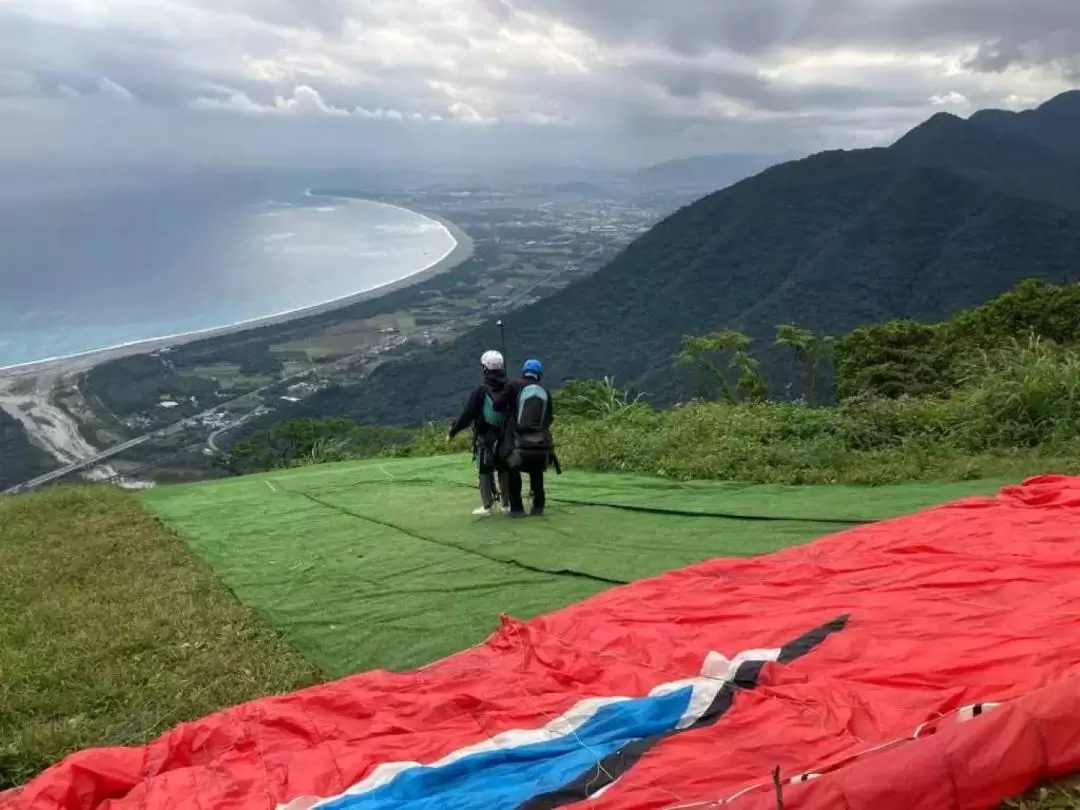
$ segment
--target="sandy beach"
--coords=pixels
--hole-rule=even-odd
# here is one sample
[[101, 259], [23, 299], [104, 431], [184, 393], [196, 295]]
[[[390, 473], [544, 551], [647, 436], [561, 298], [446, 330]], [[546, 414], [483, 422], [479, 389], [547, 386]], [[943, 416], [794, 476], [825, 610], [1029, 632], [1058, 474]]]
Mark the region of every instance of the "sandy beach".
[[420, 271], [384, 285], [317, 305], [256, 319], [242, 323], [181, 335], [163, 337], [0, 369], [0, 408], [24, 424], [32, 441], [65, 465], [90, 457], [97, 451], [80, 435], [75, 419], [54, 404], [53, 395], [59, 383], [70, 384], [75, 377], [106, 361], [139, 354], [148, 354], [162, 349], [264, 327], [282, 324], [339, 310], [422, 282], [447, 271], [472, 258], [474, 250], [473, 240], [453, 223], [431, 213], [424, 212], [420, 215], [436, 221], [450, 232], [456, 246], [441, 259]]

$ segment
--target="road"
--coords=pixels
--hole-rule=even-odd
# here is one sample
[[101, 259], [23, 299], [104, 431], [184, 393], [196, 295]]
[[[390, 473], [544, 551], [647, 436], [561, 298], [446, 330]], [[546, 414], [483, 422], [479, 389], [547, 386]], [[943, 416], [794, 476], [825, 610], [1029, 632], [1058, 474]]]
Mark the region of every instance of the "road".
[[[64, 466], [54, 471], [22, 483], [0, 493], [1, 495], [15, 494], [22, 491], [35, 489], [71, 474], [90, 467], [96, 466], [112, 457], [141, 444], [165, 432], [144, 435]], [[181, 428], [176, 426], [166, 429], [171, 432], [175, 432]]]

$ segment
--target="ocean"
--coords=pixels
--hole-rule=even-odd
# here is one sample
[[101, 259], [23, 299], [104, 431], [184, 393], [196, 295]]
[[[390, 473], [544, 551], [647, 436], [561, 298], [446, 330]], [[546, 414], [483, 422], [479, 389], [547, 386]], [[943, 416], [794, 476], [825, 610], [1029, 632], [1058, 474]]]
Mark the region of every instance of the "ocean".
[[311, 196], [302, 176], [264, 178], [160, 174], [114, 177], [105, 172], [66, 174], [54, 172], [0, 174], [0, 368], [155, 338], [206, 330], [312, 306], [389, 284], [431, 266], [454, 250], [455, 239], [441, 223], [406, 210], [370, 201]]

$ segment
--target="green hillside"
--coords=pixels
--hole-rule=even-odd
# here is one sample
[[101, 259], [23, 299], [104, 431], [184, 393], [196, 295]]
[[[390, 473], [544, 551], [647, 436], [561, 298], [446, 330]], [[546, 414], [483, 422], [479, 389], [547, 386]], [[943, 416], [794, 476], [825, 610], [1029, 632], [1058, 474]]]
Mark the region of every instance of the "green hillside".
[[[1062, 121], [1080, 111], [1080, 94], [1067, 94], [1024, 116], [998, 111], [966, 120], [938, 115], [888, 149], [828, 152], [774, 167], [679, 210], [639, 238], [600, 272], [508, 318], [511, 360], [537, 355], [547, 359], [551, 381], [612, 375], [626, 384], [637, 382], [661, 405], [685, 398], [690, 389], [685, 375], [670, 373], [681, 335], [734, 327], [760, 338], [771, 334], [777, 324], [790, 322], [836, 335], [867, 324], [899, 318], [936, 321], [983, 302], [1030, 277], [1059, 283], [1080, 279], [1080, 154], [1053, 136]], [[364, 422], [413, 422], [452, 411], [473, 377], [476, 356], [496, 340], [494, 324], [470, 332], [447, 348], [380, 367], [367, 382], [347, 389], [329, 389], [285, 415], [345, 414]], [[772, 349], [761, 350], [764, 366], [778, 389], [791, 382], [793, 395], [800, 391], [787, 363]]]

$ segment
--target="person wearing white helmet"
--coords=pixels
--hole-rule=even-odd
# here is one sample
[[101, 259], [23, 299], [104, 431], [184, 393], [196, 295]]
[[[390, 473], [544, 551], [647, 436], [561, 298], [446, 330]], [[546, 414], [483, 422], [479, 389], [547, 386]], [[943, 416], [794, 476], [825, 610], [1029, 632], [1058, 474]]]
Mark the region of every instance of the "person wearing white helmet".
[[499, 494], [503, 513], [509, 513], [509, 497], [508, 472], [498, 453], [498, 443], [501, 435], [504, 416], [494, 410], [495, 398], [501, 394], [507, 383], [504, 356], [498, 351], [488, 350], [481, 357], [483, 381], [470, 395], [459, 417], [450, 430], [448, 439], [452, 441], [455, 436], [471, 426], [473, 431], [474, 454], [478, 467], [481, 506], [472, 513], [479, 517], [491, 516], [496, 494]]

